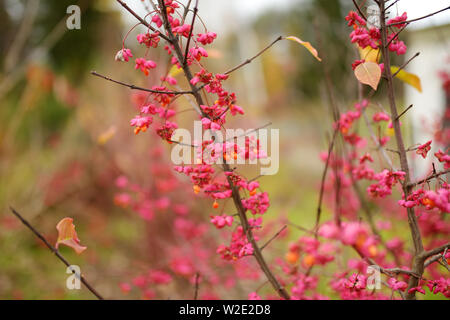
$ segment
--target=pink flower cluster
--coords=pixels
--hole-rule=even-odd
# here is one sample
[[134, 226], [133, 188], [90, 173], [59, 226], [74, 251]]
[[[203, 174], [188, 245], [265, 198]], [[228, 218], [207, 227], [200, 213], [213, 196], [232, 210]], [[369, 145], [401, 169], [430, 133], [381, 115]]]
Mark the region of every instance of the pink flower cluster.
[[391, 171], [386, 169], [381, 172], [373, 176], [373, 179], [378, 180], [378, 182], [369, 186], [367, 189], [368, 194], [374, 197], [380, 197], [382, 198], [392, 194], [392, 188], [400, 181], [404, 179], [405, 175], [404, 171]]

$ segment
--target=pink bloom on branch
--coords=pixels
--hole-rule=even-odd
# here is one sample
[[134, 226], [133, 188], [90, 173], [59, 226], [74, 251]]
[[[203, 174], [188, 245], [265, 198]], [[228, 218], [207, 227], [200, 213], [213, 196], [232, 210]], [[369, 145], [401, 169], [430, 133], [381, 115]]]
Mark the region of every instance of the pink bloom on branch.
[[158, 270], [151, 270], [149, 274], [149, 279], [151, 283], [160, 284], [167, 284], [171, 282], [172, 280], [172, 276], [166, 272]]
[[216, 228], [220, 229], [228, 225], [228, 226], [232, 226], [233, 220], [234, 220], [233, 216], [229, 216], [224, 214], [225, 215], [217, 216], [211, 216], [211, 223], [215, 225], [216, 227]]
[[251, 300], [261, 300], [261, 298], [256, 292], [252, 292], [248, 295], [248, 299]]
[[121, 290], [124, 294], [128, 294], [131, 290], [131, 285], [128, 283], [120, 283], [119, 286]]
[[353, 290], [362, 290], [366, 288], [366, 278], [364, 275], [356, 274], [351, 274], [353, 275], [349, 277], [351, 278], [345, 280], [344, 285], [347, 288]]
[[244, 245], [239, 252], [239, 257], [247, 256], [248, 255], [252, 255], [254, 251], [254, 250], [251, 244], [249, 243], [248, 243]]
[[155, 62], [150, 60], [146, 60], [142, 58], [137, 58], [136, 61], [135, 67], [136, 71], [138, 69], [142, 71], [147, 77], [149, 73], [149, 69], [157, 68], [155, 67], [157, 66]]
[[[407, 20], [407, 13], [405, 12], [400, 16], [398, 16], [394, 18], [387, 21], [387, 25], [396, 23], [403, 22]], [[399, 24], [397, 24], [393, 27], [400, 28], [401, 28], [406, 25], [403, 23]]]
[[366, 24], [365, 20], [361, 17], [354, 11], [350, 11], [346, 17], [345, 18], [348, 22], [348, 26], [356, 26], [358, 22], [361, 26], [365, 26]]
[[383, 112], [378, 112], [373, 115], [373, 121], [377, 122], [384, 121], [389, 121], [390, 119], [390, 117], [386, 114]]
[[190, 48], [189, 51], [189, 56], [194, 58], [198, 61], [200, 61], [202, 57], [208, 57], [208, 53], [207, 52], [204, 48], [200, 47], [196, 46], [198, 47]]
[[157, 47], [160, 40], [160, 33], [158, 32], [157, 32], [150, 34], [151, 33], [142, 34], [138, 34], [137, 37], [137, 41], [141, 44], [145, 44], [148, 48], [152, 47], [155, 48]]
[[416, 151], [416, 154], [420, 155], [424, 158], [426, 158], [427, 154], [431, 149], [431, 145], [432, 141], [431, 140], [419, 146]]
[[156, 24], [159, 29], [161, 27], [163, 23], [159, 15], [157, 14], [156, 14], [152, 16], [152, 20], [151, 21]]
[[437, 150], [439, 151], [434, 154], [435, 156], [439, 161], [439, 162], [444, 163], [444, 167], [445, 169], [449, 169], [450, 167], [450, 155], [446, 154], [444, 154], [441, 150]]
[[151, 123], [153, 122], [153, 118], [149, 116], [145, 116], [137, 115], [131, 120], [130, 121], [130, 125], [136, 127], [135, 130], [135, 134], [137, 134], [141, 131], [145, 132]]
[[396, 290], [405, 291], [408, 286], [406, 282], [400, 281], [394, 278], [389, 278], [388, 281], [387, 280], [389, 286], [394, 290]]
[[120, 188], [125, 188], [128, 184], [128, 178], [126, 176], [122, 175], [118, 177], [115, 181], [116, 186]]
[[124, 48], [120, 50], [119, 50], [116, 55], [115, 58], [116, 61], [124, 61], [128, 62], [131, 57], [133, 57], [133, 56], [130, 49]]
[[197, 41], [198, 41], [204, 45], [210, 44], [216, 39], [217, 35], [216, 33], [212, 32], [207, 32], [205, 33], [201, 33], [197, 35]]
[[420, 292], [420, 293], [425, 295], [426, 294], [425, 290], [420, 286], [416, 286], [418, 287], [414, 287], [408, 290], [408, 293]]
[[187, 24], [184, 24], [184, 25], [173, 28], [172, 30], [174, 34], [180, 34], [184, 37], [188, 38], [190, 32], [191, 26]]

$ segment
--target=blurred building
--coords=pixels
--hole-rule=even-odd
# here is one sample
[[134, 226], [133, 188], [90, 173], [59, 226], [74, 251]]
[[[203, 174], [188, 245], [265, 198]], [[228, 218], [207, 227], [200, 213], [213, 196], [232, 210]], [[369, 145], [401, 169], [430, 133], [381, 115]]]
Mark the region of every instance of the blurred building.
[[[408, 55], [407, 59], [419, 51], [420, 55], [416, 58], [406, 67], [406, 71], [421, 77], [422, 93], [411, 86], [405, 84], [405, 108], [411, 104], [415, 105], [408, 113], [408, 119], [412, 120], [413, 142], [423, 144], [429, 140], [433, 140], [432, 148], [431, 152], [435, 152], [440, 148], [444, 150], [449, 146], [448, 140], [438, 145], [434, 138], [434, 130], [443, 123], [444, 114], [449, 107], [446, 90], [444, 90], [442, 74], [450, 71], [450, 23], [437, 23], [421, 28], [417, 28], [410, 31], [407, 42], [408, 50]], [[426, 174], [430, 170], [433, 157], [428, 157], [425, 160], [418, 156], [414, 163], [414, 169], [415, 176], [420, 176]]]

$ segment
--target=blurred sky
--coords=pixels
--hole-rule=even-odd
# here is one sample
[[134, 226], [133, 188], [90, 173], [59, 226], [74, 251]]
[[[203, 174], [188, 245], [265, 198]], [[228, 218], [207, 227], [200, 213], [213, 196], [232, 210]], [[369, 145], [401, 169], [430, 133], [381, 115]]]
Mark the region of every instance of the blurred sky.
[[[294, 6], [304, 5], [309, 0], [199, 0], [200, 14], [208, 26], [208, 29], [218, 32], [234, 31], [238, 28], [241, 27], [263, 12], [269, 10], [279, 10]], [[392, 14], [408, 12], [408, 19], [417, 18], [444, 8], [450, 6], [450, 0], [400, 0], [392, 9]], [[432, 17], [415, 23], [410, 26], [412, 28], [421, 28], [443, 24], [450, 23], [450, 9]], [[142, 14], [145, 12], [139, 1], [127, 1], [128, 4]], [[129, 20], [134, 18], [128, 15]], [[351, 2], [351, 0], [341, 0], [346, 1]], [[366, 4], [371, 4], [369, 0]]]

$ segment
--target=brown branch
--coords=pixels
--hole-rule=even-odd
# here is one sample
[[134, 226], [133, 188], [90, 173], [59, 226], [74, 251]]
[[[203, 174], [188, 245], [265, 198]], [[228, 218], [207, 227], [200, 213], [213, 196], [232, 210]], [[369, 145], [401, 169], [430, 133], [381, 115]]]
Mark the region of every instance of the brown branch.
[[385, 8], [385, 12], [390, 8], [396, 4], [396, 3], [400, 1], [401, 0], [395, 0], [395, 1]]
[[198, 12], [198, 0], [196, 0], [195, 6], [193, 12], [193, 17], [192, 19], [190, 31], [185, 50], [184, 60], [183, 63], [184, 65], [187, 64], [188, 55], [189, 51], [189, 47], [193, 31], [196, 17]]
[[399, 120], [403, 115], [413, 107], [413, 104], [412, 104], [409, 106], [402, 112], [397, 116], [395, 120]]
[[416, 186], [429, 181], [442, 175], [447, 174], [450, 172], [450, 169], [445, 169], [445, 170], [438, 172], [435, 173], [424, 179], [409, 184], [408, 187], [412, 188]]
[[356, 1], [357, 0], [352, 0], [360, 16], [366, 21], [367, 21], [367, 19], [365, 15], [364, 14]]
[[[379, 0], [381, 27], [381, 45], [385, 68], [385, 72], [387, 79], [387, 89], [388, 97], [395, 135], [397, 147], [399, 152], [401, 168], [405, 175], [403, 189], [406, 199], [410, 194], [413, 188], [409, 186], [410, 182], [410, 177], [409, 166], [400, 125], [395, 98], [395, 94], [393, 82], [393, 77], [391, 71], [391, 66], [389, 49], [386, 47], [387, 41], [388, 28], [386, 24], [385, 4], [385, 0]], [[424, 261], [420, 257], [424, 250], [420, 230], [414, 208], [407, 208], [408, 221], [411, 235], [415, 250], [412, 269], [413, 272], [421, 277], [424, 271]], [[411, 277], [408, 286], [408, 290], [419, 285], [419, 279], [415, 277]], [[406, 299], [415, 299], [415, 292], [406, 294]]]
[[92, 76], [93, 75], [104, 79], [115, 83], [129, 88], [133, 90], [137, 90], [154, 93], [161, 94], [171, 94], [176, 95], [189, 94], [193, 94], [193, 91], [164, 91], [149, 89], [133, 85], [134, 84], [128, 84], [121, 81], [115, 80], [113, 79], [98, 73], [95, 71], [91, 71]]
[[327, 158], [321, 180], [321, 184], [318, 203], [317, 211], [316, 216], [316, 220], [314, 230], [315, 238], [319, 237], [318, 236], [318, 226], [319, 226], [322, 209], [322, 202], [324, 193], [325, 185], [325, 181], [327, 174], [328, 169], [331, 155], [339, 129], [339, 125], [336, 125], [336, 127], [334, 131], [332, 139], [330, 142], [328, 149], [328, 153]]
[[260, 247], [261, 251], [266, 247], [276, 238], [287, 228], [287, 225], [285, 225], [273, 236], [262, 246]]
[[[11, 206], [10, 209], [15, 216], [28, 228], [42, 241], [43, 241], [46, 246], [55, 254], [57, 258], [63, 262], [67, 267], [70, 267], [71, 265], [59, 252], [56, 248], [49, 243], [42, 234], [38, 231], [24, 218], [13, 208]], [[102, 300], [104, 299], [87, 281], [84, 277], [84, 276], [80, 274], [80, 278], [81, 282], [85, 285], [88, 290], [95, 295], [98, 299]], [[74, 269], [72, 272], [75, 273]]]
[[397, 39], [398, 39], [398, 37], [403, 30], [405, 30], [405, 29], [408, 25], [409, 24], [405, 24], [387, 43], [386, 45], [388, 48], [390, 44]]
[[450, 242], [443, 245], [433, 249], [426, 251], [422, 253], [421, 258], [425, 259], [429, 258], [429, 257], [440, 253], [444, 251], [445, 250], [450, 248]]
[[277, 38], [271, 43], [251, 58], [247, 59], [238, 65], [227, 71], [223, 74], [229, 74], [252, 62], [252, 61], [258, 57], [274, 45], [274, 44], [283, 39], [283, 38], [284, 37], [280, 36]]
[[[151, 30], [155, 32], [159, 32], [158, 30], [153, 27], [142, 18], [125, 3], [121, 0], [116, 0], [117, 2], [129, 12], [138, 20], [145, 26]], [[160, 32], [160, 37], [169, 42], [171, 42], [169, 38], [165, 35], [161, 33]]]
[[[246, 214], [246, 210], [243, 205], [238, 189], [228, 175], [227, 180], [231, 190], [232, 190], [232, 196], [234, 204], [238, 212], [241, 224], [249, 242], [252, 245], [254, 252], [253, 254], [263, 272], [273, 287], [280, 296], [285, 299], [290, 299], [288, 292], [283, 288], [268, 266], [256, 241], [253, 236]], [[162, 16], [165, 28], [168, 34], [170, 41], [174, 48], [174, 52], [179, 62], [183, 61], [183, 54], [179, 45], [172, 31], [167, 15], [166, 7], [163, 0], [157, 0], [162, 10]], [[194, 96], [198, 105], [204, 105], [203, 99], [196, 89], [191, 83], [192, 77], [193, 79], [192, 73], [188, 65], [182, 65], [183, 71], [186, 78], [191, 85], [191, 87], [194, 92]], [[226, 162], [222, 164], [223, 171], [227, 172], [231, 171], [230, 165]]]
[[[432, 16], [439, 13], [447, 10], [450, 9], [450, 5], [449, 7], [444, 8], [435, 12], [429, 14], [421, 17], [409, 20], [402, 22], [391, 23], [391, 24], [385, 26], [388, 27], [389, 27], [402, 24], [409, 24], [413, 22], [421, 20]], [[384, 13], [382, 13], [383, 15], [384, 17]], [[384, 0], [380, 1], [383, 2]], [[384, 6], [384, 3], [383, 4]]]
[[420, 52], [418, 52], [413, 56], [401, 66], [400, 65], [399, 69], [391, 76], [394, 77], [409, 64], [412, 60], [420, 55]]
[[197, 272], [195, 275], [195, 281], [194, 296], [194, 300], [197, 300], [198, 299], [199, 285], [199, 280], [200, 274]]

